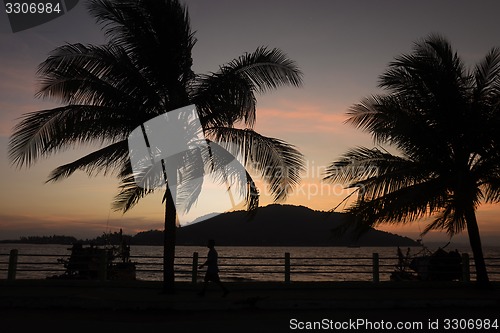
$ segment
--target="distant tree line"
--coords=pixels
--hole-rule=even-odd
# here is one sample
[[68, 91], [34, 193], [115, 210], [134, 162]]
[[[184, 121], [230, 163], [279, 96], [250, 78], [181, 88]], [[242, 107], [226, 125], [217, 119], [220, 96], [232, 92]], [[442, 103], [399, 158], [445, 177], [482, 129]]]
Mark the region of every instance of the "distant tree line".
[[2, 241], [3, 242], [23, 243], [36, 244], [59, 244], [68, 245], [79, 242], [79, 240], [73, 236], [57, 235], [53, 235], [51, 236], [32, 236], [22, 237], [18, 240], [14, 240]]
[[37, 244], [52, 244], [71, 245], [77, 243], [83, 244], [104, 245], [119, 245], [122, 241], [127, 244], [132, 245], [163, 245], [163, 232], [158, 230], [149, 230], [151, 231], [140, 232], [134, 236], [128, 235], [124, 235], [118, 232], [108, 233], [104, 233], [101, 235], [91, 239], [82, 240], [72, 236], [61, 235], [43, 236], [23, 236], [16, 240], [1, 240], [0, 243], [14, 243]]

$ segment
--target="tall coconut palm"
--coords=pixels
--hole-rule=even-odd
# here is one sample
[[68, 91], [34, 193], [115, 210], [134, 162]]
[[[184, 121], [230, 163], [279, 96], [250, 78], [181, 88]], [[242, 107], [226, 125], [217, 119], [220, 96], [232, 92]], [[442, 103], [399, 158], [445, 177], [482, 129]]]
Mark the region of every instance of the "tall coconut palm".
[[424, 234], [431, 230], [444, 230], [451, 236], [467, 229], [476, 269], [478, 284], [488, 284], [488, 277], [483, 255], [478, 225], [475, 211], [482, 202], [494, 203], [500, 200], [500, 138], [498, 130], [500, 123], [500, 49], [493, 48], [472, 70], [468, 70], [449, 42], [439, 35], [432, 35], [415, 44], [413, 52], [396, 58], [380, 78], [380, 87], [385, 88], [389, 93], [368, 98], [350, 109], [347, 122], [371, 134], [377, 144], [394, 146], [399, 153], [393, 154], [384, 149], [360, 147], [350, 150], [337, 161], [328, 166], [325, 177], [327, 181], [347, 183], [349, 187], [359, 189], [358, 198], [348, 210], [358, 216], [358, 221], [366, 225], [376, 225], [380, 223], [408, 223], [429, 216], [434, 217], [424, 230]]
[[[125, 212], [133, 207], [145, 195], [154, 192], [154, 188], [142, 188], [135, 183], [129, 158], [127, 139], [131, 132], [146, 121], [171, 110], [192, 104], [196, 105], [206, 137], [244, 157], [242, 163], [258, 172], [269, 185], [275, 200], [282, 200], [298, 182], [303, 165], [303, 157], [294, 147], [280, 140], [260, 135], [252, 130], [256, 117], [256, 94], [287, 85], [301, 86], [302, 74], [294, 62], [278, 49], [259, 48], [220, 67], [217, 72], [201, 75], [193, 74], [191, 52], [196, 40], [191, 30], [187, 8], [175, 0], [149, 0], [131, 1], [93, 0], [88, 3], [89, 12], [103, 28], [108, 40], [105, 45], [68, 44], [55, 49], [39, 67], [40, 89], [37, 96], [60, 102], [64, 106], [26, 114], [15, 127], [10, 141], [9, 152], [12, 163], [18, 167], [31, 166], [41, 158], [46, 157], [72, 146], [83, 144], [98, 144], [95, 151], [53, 171], [47, 181], [59, 181], [80, 170], [92, 175], [114, 173], [121, 179], [121, 189], [114, 202], [114, 207]], [[174, 289], [174, 269], [176, 214], [174, 202], [167, 186], [164, 197], [165, 213], [164, 287], [168, 292]], [[255, 209], [258, 204], [258, 196], [252, 179], [248, 173], [245, 183], [247, 209]]]

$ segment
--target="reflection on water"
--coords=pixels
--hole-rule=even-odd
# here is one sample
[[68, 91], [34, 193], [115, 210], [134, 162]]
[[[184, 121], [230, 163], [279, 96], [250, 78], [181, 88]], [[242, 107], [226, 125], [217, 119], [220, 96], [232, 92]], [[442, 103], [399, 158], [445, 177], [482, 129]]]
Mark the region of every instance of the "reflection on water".
[[[291, 273], [291, 281], [370, 281], [372, 277], [372, 253], [378, 253], [380, 257], [380, 281], [388, 280], [396, 262], [396, 247], [379, 247], [375, 248], [367, 247], [354, 248], [338, 247], [217, 247], [219, 255], [220, 273], [222, 279], [226, 281], [283, 281], [285, 274], [285, 252], [290, 253]], [[43, 279], [49, 276], [62, 274], [64, 270], [63, 264], [57, 264], [57, 259], [70, 254], [68, 245], [0, 244], [0, 279], [5, 279], [7, 275], [7, 265], [9, 251], [14, 248], [19, 250], [17, 279]], [[162, 280], [162, 262], [163, 246], [131, 246], [131, 260], [137, 263], [137, 278], [143, 280]], [[178, 246], [176, 252], [176, 279], [180, 281], [192, 281], [193, 253], [198, 252], [200, 264], [205, 260], [208, 249], [203, 247]], [[500, 247], [484, 247], [485, 257], [491, 257], [500, 258]], [[465, 247], [458, 247], [461, 253], [471, 253], [469, 249]], [[500, 280], [500, 274], [490, 274], [491, 280]], [[411, 254], [417, 254], [421, 248], [411, 248]], [[487, 262], [487, 264], [500, 265], [500, 260]], [[500, 271], [498, 267], [490, 269], [491, 273]], [[202, 278], [204, 271], [199, 271], [198, 279]], [[25, 256], [34, 254], [38, 256]], [[451, 247], [446, 250], [456, 249]]]

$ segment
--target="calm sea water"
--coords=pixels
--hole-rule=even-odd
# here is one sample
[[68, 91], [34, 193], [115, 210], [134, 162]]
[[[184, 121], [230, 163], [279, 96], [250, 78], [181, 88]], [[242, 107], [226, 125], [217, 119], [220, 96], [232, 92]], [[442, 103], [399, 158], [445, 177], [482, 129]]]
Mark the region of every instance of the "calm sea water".
[[[221, 278], [226, 281], [284, 281], [285, 253], [290, 253], [291, 273], [291, 281], [368, 281], [372, 279], [372, 253], [378, 253], [380, 258], [380, 280], [388, 280], [397, 262], [395, 247], [362, 247], [358, 248], [336, 247], [217, 247], [218, 252]], [[8, 256], [11, 249], [18, 249], [19, 253], [17, 279], [43, 279], [47, 277], [64, 273], [64, 267], [57, 259], [70, 255], [69, 246], [63, 245], [4, 244], [0, 244], [0, 279], [7, 278]], [[162, 280], [162, 258], [163, 248], [159, 246], [131, 246], [131, 260], [137, 263], [137, 278], [143, 280]], [[190, 281], [192, 276], [193, 256], [195, 252], [199, 254], [199, 263], [203, 262], [207, 253], [207, 247], [178, 246], [176, 250], [176, 278], [180, 281]], [[490, 275], [491, 280], [500, 280], [500, 246], [484, 248]], [[450, 247], [446, 250], [458, 249], [462, 253], [472, 253], [467, 247]], [[423, 248], [411, 248], [411, 255], [419, 254]], [[202, 278], [204, 271], [199, 271], [198, 278]]]

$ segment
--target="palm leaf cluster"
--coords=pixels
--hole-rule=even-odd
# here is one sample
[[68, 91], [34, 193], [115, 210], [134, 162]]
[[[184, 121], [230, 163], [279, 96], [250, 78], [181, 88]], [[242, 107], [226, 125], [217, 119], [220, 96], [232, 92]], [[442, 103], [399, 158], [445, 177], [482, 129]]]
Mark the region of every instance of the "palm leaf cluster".
[[380, 223], [407, 223], [426, 217], [433, 217], [423, 233], [433, 230], [444, 230], [451, 236], [467, 228], [475, 257], [482, 261], [482, 255], [475, 214], [477, 208], [481, 202], [498, 202], [500, 197], [500, 161], [499, 157], [500, 139], [498, 129], [500, 122], [500, 49], [493, 48], [473, 69], [469, 70], [447, 40], [438, 35], [432, 35], [416, 44], [412, 53], [397, 57], [380, 78], [380, 86], [389, 93], [368, 98], [350, 108], [347, 122], [371, 134], [377, 146], [389, 145], [396, 148], [398, 153], [391, 153], [381, 148], [354, 148], [327, 167], [325, 179], [334, 182], [339, 181], [359, 190], [358, 199], [348, 210], [358, 216], [358, 222], [374, 226]]
[[[138, 187], [134, 180], [128, 156], [127, 138], [131, 131], [148, 120], [171, 110], [195, 103], [207, 139], [244, 156], [243, 166], [255, 168], [270, 185], [270, 189], [276, 200], [283, 200], [298, 181], [303, 167], [303, 157], [295, 147], [280, 140], [260, 135], [252, 130], [256, 117], [256, 95], [286, 85], [301, 86], [302, 74], [295, 63], [280, 50], [261, 47], [222, 66], [215, 73], [195, 74], [191, 69], [193, 61], [191, 55], [196, 39], [191, 29], [187, 9], [176, 0], [160, 1], [151, 0], [129, 1], [91, 0], [88, 6], [90, 13], [102, 27], [108, 39], [105, 45], [68, 44], [54, 49], [38, 69], [40, 88], [37, 96], [59, 102], [65, 106], [25, 114], [15, 128], [10, 141], [9, 154], [12, 163], [20, 167], [33, 165], [39, 159], [78, 145], [93, 145], [98, 147], [95, 151], [77, 160], [59, 167], [50, 174], [49, 181], [61, 180], [80, 170], [92, 175], [113, 173], [121, 179], [121, 190], [114, 202], [114, 208], [126, 211], [135, 205], [140, 199], [155, 190]], [[246, 193], [247, 207], [257, 208], [258, 197], [252, 177], [248, 174], [248, 180], [238, 186]], [[212, 166], [223, 161], [211, 158]], [[196, 194], [196, 189], [183, 189], [189, 192]], [[192, 194], [191, 202], [197, 199]]]
[[386, 144], [397, 147], [398, 155], [379, 148], [368, 149], [363, 147], [350, 150], [340, 160], [333, 163], [327, 169], [326, 180], [340, 181], [361, 189], [359, 199], [351, 210], [362, 215], [365, 221], [376, 224], [382, 222], [405, 223], [424, 217], [437, 214], [436, 218], [426, 230], [443, 229], [452, 235], [465, 228], [465, 206], [471, 206], [475, 209], [481, 201], [496, 202], [499, 196], [498, 130], [500, 115], [500, 51], [494, 48], [482, 62], [471, 71], [467, 71], [461, 59], [452, 50], [448, 42], [438, 36], [432, 36], [415, 45], [415, 51], [411, 54], [398, 57], [380, 79], [380, 86], [390, 91], [387, 95], [371, 96], [350, 109], [348, 122], [372, 135], [377, 145]]

